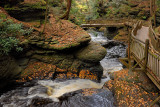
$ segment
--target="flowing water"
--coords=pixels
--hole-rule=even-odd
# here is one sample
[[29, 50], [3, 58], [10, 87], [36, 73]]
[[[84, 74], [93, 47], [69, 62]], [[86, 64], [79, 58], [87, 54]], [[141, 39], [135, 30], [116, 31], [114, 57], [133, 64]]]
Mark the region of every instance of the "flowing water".
[[[105, 82], [109, 80], [110, 79], [108, 73], [122, 69], [122, 64], [118, 61], [117, 57], [124, 57], [125, 55], [125, 48], [127, 47], [121, 44], [120, 44], [113, 46], [106, 47], [107, 53], [105, 57], [101, 62], [102, 67], [103, 66], [104, 70], [104, 74], [107, 78], [101, 80], [101, 83], [97, 83], [90, 80], [82, 79], [68, 80], [64, 81], [54, 80], [42, 80], [34, 81], [27, 83], [20, 87], [17, 87], [16, 89], [3, 94], [0, 98], [0, 107], [52, 107], [113, 107], [114, 105], [113, 106], [114, 99], [112, 94], [109, 90], [103, 89], [102, 88]], [[106, 38], [108, 37], [104, 37], [102, 32], [95, 32], [93, 33], [88, 33], [92, 36], [92, 41], [102, 44], [109, 43], [107, 42], [111, 41]], [[96, 94], [86, 96], [82, 93], [85, 92], [81, 89], [86, 89], [88, 88], [92, 88], [96, 89]]]
[[103, 68], [104, 69], [103, 74], [104, 75], [107, 77], [108, 77], [108, 73], [121, 70], [122, 68], [123, 70], [123, 65], [119, 62], [118, 58], [121, 57], [125, 57], [126, 55], [126, 49], [127, 47], [122, 43], [111, 40], [109, 40], [106, 36], [105, 37], [103, 32], [101, 32], [95, 31], [91, 30], [92, 31], [88, 31], [92, 39], [92, 41], [99, 43], [100, 43], [100, 44], [105, 46], [107, 43], [111, 43], [111, 45], [108, 45], [106, 49], [107, 53], [104, 59], [100, 61], [101, 64]]

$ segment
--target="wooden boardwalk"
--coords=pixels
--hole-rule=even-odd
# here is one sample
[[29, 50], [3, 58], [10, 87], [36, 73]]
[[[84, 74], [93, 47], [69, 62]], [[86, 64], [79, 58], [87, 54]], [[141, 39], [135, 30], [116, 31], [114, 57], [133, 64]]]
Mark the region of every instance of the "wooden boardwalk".
[[[132, 71], [141, 71], [146, 73], [146, 74], [158, 88], [159, 90], [160, 88], [160, 53], [156, 51], [153, 47], [153, 44], [151, 43], [151, 39], [153, 35], [150, 34], [154, 34], [154, 29], [150, 30], [150, 27], [144, 27], [141, 22], [137, 22], [133, 27], [131, 34], [129, 37], [129, 39], [128, 58], [120, 58], [120, 61], [125, 65]], [[158, 43], [160, 42], [155, 42]], [[136, 61], [136, 65], [135, 63]]]
[[142, 26], [137, 32], [136, 38], [144, 42], [148, 39], [149, 39], [149, 27]]
[[[157, 87], [160, 91], [160, 36], [156, 35], [156, 34], [153, 29], [151, 24], [149, 22], [150, 26], [148, 27], [142, 26], [142, 21], [136, 21], [130, 20], [132, 21], [126, 20], [92, 20], [86, 24], [82, 24], [81, 27], [119, 27], [128, 26], [132, 27], [132, 30], [130, 35], [129, 36], [128, 53], [128, 57], [126, 58], [120, 58], [120, 60], [125, 66], [129, 68], [129, 70], [135, 72], [133, 71], [140, 72], [138, 71], [147, 73], [146, 74], [152, 81]], [[151, 105], [154, 105], [156, 101], [158, 101], [160, 98], [159, 96]], [[147, 24], [148, 26], [148, 23]]]

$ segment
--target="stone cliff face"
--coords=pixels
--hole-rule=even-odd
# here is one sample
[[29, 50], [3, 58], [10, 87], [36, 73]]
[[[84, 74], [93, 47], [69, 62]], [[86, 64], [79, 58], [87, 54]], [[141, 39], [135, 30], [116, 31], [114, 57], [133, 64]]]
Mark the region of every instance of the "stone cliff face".
[[[91, 38], [85, 31], [78, 26], [66, 20], [57, 21], [51, 14], [49, 19], [49, 23], [47, 23], [46, 28], [44, 32], [41, 36], [39, 35], [43, 28], [43, 24], [40, 28], [35, 28], [32, 24], [21, 22], [11, 17], [6, 13], [2, 7], [0, 13], [7, 16], [5, 20], [12, 19], [16, 23], [23, 23], [25, 29], [30, 27], [33, 28], [33, 32], [27, 36], [19, 36], [16, 38], [20, 40], [20, 46], [23, 47], [23, 52], [17, 53], [13, 52], [8, 55], [10, 56], [5, 56], [7, 60], [2, 60], [1, 59], [4, 59], [1, 55], [0, 64], [2, 74], [0, 76], [1, 79], [6, 80], [14, 80], [18, 78], [20, 79], [16, 80], [21, 82], [28, 81], [35, 79], [50, 79], [61, 78], [65, 79], [70, 78], [82, 78], [91, 79], [96, 81], [100, 81], [100, 79], [103, 73], [103, 69], [100, 64], [99, 61], [104, 58], [106, 53], [106, 49], [96, 43], [90, 42]], [[15, 59], [7, 64], [5, 62], [11, 59]], [[12, 66], [12, 65], [14, 65], [14, 70]], [[5, 69], [6, 66], [9, 69]], [[2, 73], [6, 71], [8, 73]], [[5, 64], [7, 65], [3, 66]]]
[[[32, 21], [36, 21], [44, 19], [44, 15], [46, 7], [45, 6], [45, 1], [43, 0], [3, 0], [5, 1], [0, 1], [0, 6], [4, 8], [11, 16], [19, 20], [24, 21], [28, 21], [26, 22]], [[31, 14], [32, 12], [32, 16]]]

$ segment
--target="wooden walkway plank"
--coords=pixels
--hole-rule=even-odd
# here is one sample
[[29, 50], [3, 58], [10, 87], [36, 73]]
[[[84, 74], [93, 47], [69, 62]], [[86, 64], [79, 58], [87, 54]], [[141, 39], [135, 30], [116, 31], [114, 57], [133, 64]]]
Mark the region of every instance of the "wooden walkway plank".
[[107, 24], [81, 24], [81, 27], [122, 27], [126, 25], [123, 23], [109, 23]]

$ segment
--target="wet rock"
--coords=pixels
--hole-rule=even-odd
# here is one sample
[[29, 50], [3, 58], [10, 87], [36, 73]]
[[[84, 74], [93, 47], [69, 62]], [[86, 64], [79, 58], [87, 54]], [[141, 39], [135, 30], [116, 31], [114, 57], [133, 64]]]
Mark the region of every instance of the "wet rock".
[[[50, 99], [47, 99], [39, 97], [35, 97], [30, 101], [32, 102], [28, 105], [31, 107], [45, 107], [49, 104], [54, 102]], [[53, 105], [56, 107], [58, 106]]]
[[97, 91], [97, 93], [90, 96], [84, 96], [80, 94], [78, 94], [70, 98], [69, 99], [68, 101], [64, 101], [61, 106], [63, 107], [67, 106], [74, 107], [85, 107], [83, 106], [88, 107], [114, 107], [113, 103], [114, 99], [113, 98], [112, 93], [111, 93], [108, 91], [101, 89], [101, 91], [100, 89], [98, 93]]
[[75, 57], [83, 61], [90, 62], [98, 62], [104, 58], [106, 54], [106, 49], [104, 48], [99, 44], [93, 42], [92, 41], [89, 45], [76, 52], [75, 56], [77, 56]]
[[31, 97], [27, 97], [28, 95], [28, 89], [30, 88], [23, 88], [21, 89], [17, 89], [13, 91], [10, 91], [5, 94], [3, 94], [0, 98], [1, 105], [6, 106], [16, 106], [27, 107], [25, 106], [34, 107], [114, 107], [114, 98], [112, 92], [107, 89], [94, 89], [96, 88], [78, 90], [76, 91], [67, 93], [58, 98], [61, 101], [57, 102], [56, 102], [49, 98], [49, 96], [45, 98], [46, 97], [35, 96]]
[[109, 40], [108, 42], [102, 44], [102, 46], [109, 49], [115, 46], [121, 45], [125, 47], [124, 43], [122, 42], [117, 41], [113, 40]]

